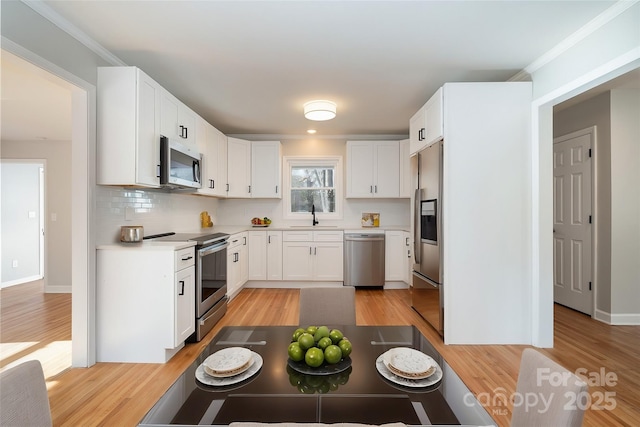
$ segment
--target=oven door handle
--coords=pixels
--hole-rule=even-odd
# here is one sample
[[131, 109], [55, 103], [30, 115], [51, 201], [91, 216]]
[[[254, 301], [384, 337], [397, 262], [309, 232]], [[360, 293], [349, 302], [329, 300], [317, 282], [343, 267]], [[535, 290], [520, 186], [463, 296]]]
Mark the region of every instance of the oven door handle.
[[227, 248], [229, 246], [229, 242], [226, 241], [222, 244], [214, 245], [205, 247], [199, 250], [198, 249], [198, 253], [199, 259], [203, 257], [222, 250]]

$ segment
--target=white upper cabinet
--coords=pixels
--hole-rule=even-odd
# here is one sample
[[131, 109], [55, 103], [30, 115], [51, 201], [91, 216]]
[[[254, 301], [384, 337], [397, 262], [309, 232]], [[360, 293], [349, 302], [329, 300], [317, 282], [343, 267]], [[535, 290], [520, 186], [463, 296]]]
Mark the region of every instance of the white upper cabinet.
[[396, 198], [400, 196], [400, 146], [398, 141], [347, 141], [347, 185], [346, 198]]
[[441, 87], [436, 92], [410, 120], [410, 154], [413, 154], [443, 138], [443, 91]]
[[227, 157], [228, 161], [227, 182], [227, 197], [234, 198], [251, 198], [251, 142], [246, 140], [231, 137], [227, 137]]
[[211, 196], [226, 197], [227, 169], [227, 137], [203, 119], [198, 117], [196, 132], [196, 141], [198, 149], [203, 156], [202, 165], [202, 188], [197, 190], [198, 193]]
[[159, 187], [160, 141], [160, 110], [161, 86], [139, 69], [135, 67], [98, 67], [97, 103], [97, 183], [103, 185], [118, 185], [152, 187]]
[[400, 146], [400, 176], [399, 197], [404, 198], [411, 198], [412, 185], [410, 163], [410, 140], [406, 139], [399, 142]]
[[251, 197], [256, 198], [281, 198], [281, 143], [278, 141], [252, 141], [251, 146]]
[[186, 145], [196, 146], [196, 130], [198, 115], [190, 109], [169, 92], [163, 89], [161, 100], [161, 134], [167, 138], [177, 140]]

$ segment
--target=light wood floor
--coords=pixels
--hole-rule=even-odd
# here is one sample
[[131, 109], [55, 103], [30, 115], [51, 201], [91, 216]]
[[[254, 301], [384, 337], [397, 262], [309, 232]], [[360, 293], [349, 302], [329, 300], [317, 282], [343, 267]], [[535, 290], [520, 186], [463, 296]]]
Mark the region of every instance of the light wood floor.
[[[59, 374], [49, 374], [47, 380], [54, 426], [134, 426], [200, 352], [223, 325], [297, 325], [299, 291], [290, 289], [245, 289], [230, 303], [228, 314], [202, 342], [188, 345], [166, 364], [135, 364], [99, 363], [90, 368], [73, 368]], [[609, 326], [561, 306], [555, 306], [555, 348], [541, 350], [572, 371], [583, 368], [588, 372], [598, 372], [603, 368], [618, 375], [616, 385], [591, 387], [589, 391], [595, 397], [597, 393], [614, 392], [616, 407], [612, 410], [587, 410], [584, 426], [640, 426], [640, 327]], [[493, 397], [498, 393], [510, 395], [515, 389], [521, 353], [526, 346], [444, 346], [440, 337], [410, 307], [410, 290], [372, 290], [358, 289], [356, 293], [357, 323], [361, 325], [416, 325], [436, 347], [477, 397]], [[67, 341], [70, 334], [70, 295], [37, 295], [39, 290], [27, 288], [25, 292], [10, 292], [11, 288], [2, 290], [2, 367], [29, 353], [27, 348], [17, 354], [5, 353], [4, 348], [20, 342], [35, 342], [31, 348], [46, 348], [58, 340]], [[486, 408], [499, 425], [509, 425], [511, 407], [491, 406], [490, 400]], [[48, 360], [43, 360], [46, 372], [54, 372], [55, 368], [47, 369]]]

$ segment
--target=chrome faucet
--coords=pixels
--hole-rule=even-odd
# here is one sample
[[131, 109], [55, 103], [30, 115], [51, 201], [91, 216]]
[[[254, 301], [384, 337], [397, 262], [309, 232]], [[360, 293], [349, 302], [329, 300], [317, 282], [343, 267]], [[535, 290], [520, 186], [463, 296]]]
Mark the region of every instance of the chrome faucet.
[[312, 212], [311, 212], [313, 217], [312, 222], [312, 226], [314, 226], [319, 223], [317, 219], [316, 220], [315, 211], [315, 206], [316, 205], [312, 204]]

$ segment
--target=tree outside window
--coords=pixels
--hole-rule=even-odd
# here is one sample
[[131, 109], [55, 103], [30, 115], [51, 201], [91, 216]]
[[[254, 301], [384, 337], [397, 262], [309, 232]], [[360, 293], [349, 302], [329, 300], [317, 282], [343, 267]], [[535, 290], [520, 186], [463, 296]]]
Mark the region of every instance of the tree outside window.
[[341, 215], [339, 202], [341, 197], [339, 176], [341, 163], [338, 157], [328, 158], [285, 158], [285, 163], [287, 170], [286, 178], [288, 178], [288, 197], [285, 204], [285, 216], [292, 218], [300, 218], [304, 214], [309, 214], [314, 206], [316, 214], [323, 214], [327, 218], [337, 218]]

